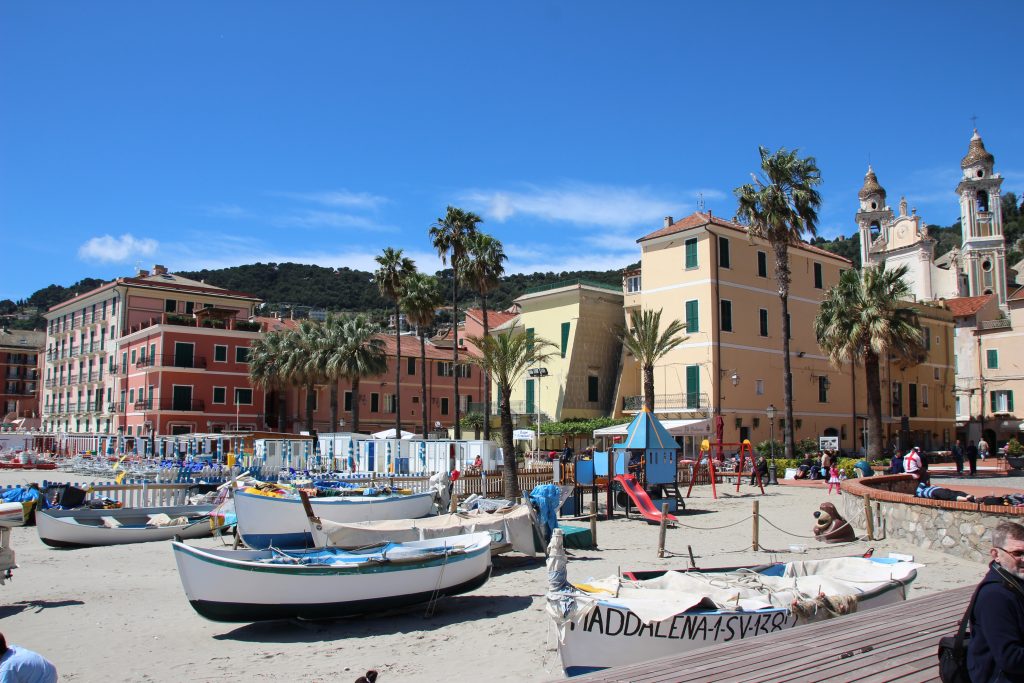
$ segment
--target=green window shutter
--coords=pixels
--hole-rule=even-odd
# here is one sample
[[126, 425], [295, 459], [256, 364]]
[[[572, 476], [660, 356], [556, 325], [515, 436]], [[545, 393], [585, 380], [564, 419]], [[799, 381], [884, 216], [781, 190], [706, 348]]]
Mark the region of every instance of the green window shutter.
[[565, 358], [566, 356], [569, 338], [570, 328], [571, 323], [567, 322], [561, 323], [561, 357]]
[[1006, 392], [1007, 396], [1007, 411], [1011, 413], [1015, 412], [1014, 411], [1013, 398], [1013, 392], [1014, 391], [1010, 390]]
[[819, 263], [813, 263], [813, 269], [814, 287], [818, 289], [823, 289], [823, 274], [822, 265]]
[[992, 391], [994, 392], [990, 392], [990, 412], [993, 413], [997, 412], [997, 399], [996, 392]]
[[987, 368], [994, 369], [998, 369], [998, 350], [991, 349], [986, 351], [987, 363]]
[[728, 238], [719, 236], [719, 265], [724, 268], [730, 268], [731, 266], [730, 244]]
[[690, 365], [686, 367], [686, 404], [687, 408], [699, 408], [699, 403], [700, 384], [699, 379], [699, 366], [695, 365]]
[[684, 244], [685, 252], [685, 267], [689, 269], [698, 267], [697, 240], [695, 237], [694, 239], [686, 240]]
[[526, 328], [527, 348], [528, 352], [532, 352], [534, 347], [534, 328]]
[[732, 321], [732, 302], [727, 300], [722, 300], [720, 303], [721, 309], [720, 313], [721, 323], [721, 330], [730, 332], [733, 330]]
[[588, 402], [597, 402], [599, 399], [599, 378], [596, 376], [588, 376]]
[[686, 332], [691, 333], [699, 331], [698, 300], [692, 300], [685, 303]]
[[526, 395], [526, 401], [525, 412], [528, 414], [535, 412], [534, 383], [534, 380], [528, 379], [526, 383], [525, 391]]

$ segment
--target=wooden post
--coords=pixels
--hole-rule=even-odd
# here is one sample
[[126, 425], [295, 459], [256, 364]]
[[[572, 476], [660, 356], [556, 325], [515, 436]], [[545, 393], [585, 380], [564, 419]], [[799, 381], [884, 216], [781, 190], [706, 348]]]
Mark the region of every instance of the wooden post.
[[752, 504], [752, 550], [757, 552], [760, 548], [759, 539], [759, 501], [755, 500]]
[[874, 540], [874, 523], [871, 505], [870, 496], [865, 495], [863, 499], [865, 518], [865, 523], [869, 542]]
[[597, 549], [597, 501], [593, 499], [590, 503], [590, 528], [592, 539], [593, 548]]
[[450, 507], [449, 511], [453, 514], [457, 513], [458, 505], [458, 497], [453, 487], [451, 494], [450, 501]]
[[606, 519], [611, 521], [614, 517], [614, 498], [612, 486], [614, 481], [614, 449], [610, 448], [607, 454], [608, 466], [606, 501]]
[[667, 523], [668, 507], [668, 503], [663, 502], [661, 506], [661, 514], [662, 516], [660, 524], [659, 534], [658, 557], [662, 559], [665, 555], [664, 546], [665, 548], [665, 540]]

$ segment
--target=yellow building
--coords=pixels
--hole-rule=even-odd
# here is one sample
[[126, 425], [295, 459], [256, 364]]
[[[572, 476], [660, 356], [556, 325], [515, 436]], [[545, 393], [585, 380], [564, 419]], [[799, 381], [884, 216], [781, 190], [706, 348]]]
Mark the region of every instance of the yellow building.
[[[1024, 397], [1024, 346], [1021, 342], [1024, 328], [1024, 287], [1012, 293], [1007, 300], [1009, 315], [1003, 315], [993, 305], [979, 310], [974, 329], [965, 330], [963, 343], [966, 348], [962, 359], [958, 354], [959, 404], [958, 416], [960, 432], [965, 440], [977, 440], [981, 434], [993, 449], [1004, 444], [1011, 436], [1023, 441], [1020, 430], [1021, 425], [1014, 399]], [[971, 355], [966, 353], [971, 346], [976, 347], [978, 353]], [[988, 297], [995, 300], [994, 294]]]
[[[750, 237], [743, 226], [707, 213], [696, 213], [678, 221], [666, 218], [664, 227], [637, 240], [641, 247], [641, 269], [624, 273], [624, 304], [627, 319], [633, 310], [663, 310], [663, 323], [677, 318], [686, 324], [686, 341], [655, 364], [655, 413], [662, 419], [699, 420], [722, 416], [726, 443], [749, 439], [756, 443], [772, 436], [781, 442], [784, 423], [781, 305], [777, 291], [773, 253], [766, 241]], [[789, 298], [795, 439], [837, 435], [844, 450], [862, 449], [866, 407], [862, 368], [833, 368], [817, 344], [813, 322], [825, 293], [852, 264], [849, 260], [807, 244], [790, 247], [792, 281]], [[923, 448], [932, 448], [948, 438], [953, 425], [952, 314], [937, 307], [918, 305], [928, 334], [929, 357], [925, 363], [911, 368], [883, 364], [883, 412], [888, 442], [904, 427]], [[615, 414], [634, 414], [643, 403], [641, 370], [634, 359], [623, 356], [621, 377], [615, 399]], [[777, 410], [773, 423], [766, 418], [769, 404]]]
[[[493, 332], [514, 331], [551, 342], [554, 346], [552, 357], [542, 366], [547, 376], [524, 376], [512, 388], [511, 403], [513, 412], [521, 416], [519, 424], [535, 422], [538, 411], [543, 422], [575, 418], [591, 418], [611, 414], [621, 348], [617, 333], [623, 324], [623, 295], [620, 288], [587, 280], [573, 280], [531, 289], [514, 301], [520, 308], [520, 314]], [[491, 395], [499, 396], [496, 387]], [[495, 398], [494, 415], [498, 411]]]

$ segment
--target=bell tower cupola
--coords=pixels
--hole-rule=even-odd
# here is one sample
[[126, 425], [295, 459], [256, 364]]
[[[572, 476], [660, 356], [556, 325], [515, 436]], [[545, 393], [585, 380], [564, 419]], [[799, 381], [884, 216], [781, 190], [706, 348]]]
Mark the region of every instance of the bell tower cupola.
[[872, 265], [871, 256], [873, 249], [882, 249], [888, 240], [888, 228], [893, 218], [892, 210], [886, 204], [886, 191], [879, 183], [876, 175], [871, 166], [869, 165], [862, 187], [858, 194], [859, 202], [859, 209], [855, 217], [859, 231], [861, 246], [861, 260], [862, 266]]
[[986, 150], [982, 139], [976, 128], [969, 142], [968, 152], [961, 161], [962, 177], [956, 189], [960, 202], [962, 234], [962, 249], [968, 296], [995, 294], [1001, 307], [1006, 311], [1006, 253], [1001, 210], [1000, 190], [1003, 179], [994, 169], [994, 156]]

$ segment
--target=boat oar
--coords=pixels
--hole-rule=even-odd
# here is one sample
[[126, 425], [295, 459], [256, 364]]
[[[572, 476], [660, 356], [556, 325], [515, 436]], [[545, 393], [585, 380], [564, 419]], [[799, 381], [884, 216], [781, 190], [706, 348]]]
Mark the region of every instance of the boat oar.
[[310, 502], [308, 494], [304, 489], [298, 489], [298, 493], [304, 510], [307, 516], [312, 524], [320, 524], [320, 519], [315, 515]]

